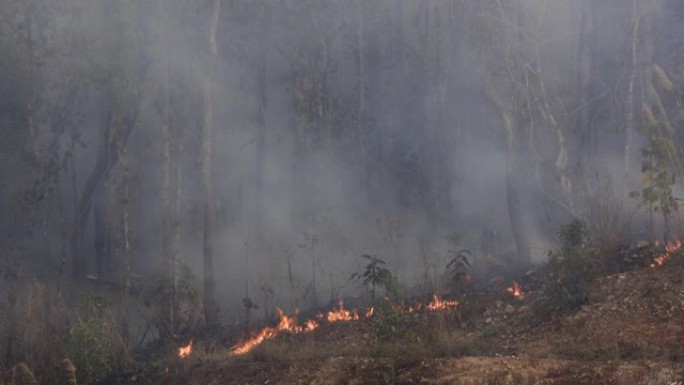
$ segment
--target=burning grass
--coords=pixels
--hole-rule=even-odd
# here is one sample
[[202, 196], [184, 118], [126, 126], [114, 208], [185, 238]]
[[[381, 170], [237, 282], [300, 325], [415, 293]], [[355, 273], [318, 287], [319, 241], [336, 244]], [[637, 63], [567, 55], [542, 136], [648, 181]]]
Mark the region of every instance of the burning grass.
[[192, 352], [193, 348], [193, 341], [190, 341], [188, 345], [180, 347], [178, 350], [178, 357], [181, 358], [185, 358], [189, 356]]
[[427, 305], [427, 309], [432, 311], [445, 310], [456, 308], [460, 303], [456, 300], [448, 301], [450, 300], [441, 300], [437, 294], [433, 294], [433, 301]]
[[[662, 266], [665, 262], [671, 258], [674, 253], [681, 249], [683, 243], [679, 240], [674, 240], [676, 241], [666, 243], [664, 252], [654, 257], [653, 261], [650, 265], [651, 268], [656, 268], [654, 267]], [[657, 247], [659, 246], [659, 242], [656, 242], [655, 245]]]
[[[304, 322], [303, 326], [298, 324], [297, 317], [286, 315], [281, 309], [277, 309], [280, 319], [278, 325], [273, 327], [267, 326], [263, 328], [245, 340], [233, 346], [230, 350], [233, 355], [241, 356], [248, 353], [266, 341], [276, 338], [280, 334], [285, 333], [293, 335], [311, 333], [319, 327], [321, 322], [325, 321], [329, 324], [344, 322], [352, 322], [361, 320], [358, 309], [348, 310], [344, 308], [344, 302], [340, 300], [338, 308], [331, 310], [324, 314], [320, 313], [316, 317], [318, 321], [311, 319]], [[408, 307], [401, 305], [389, 305], [395, 312], [399, 312], [403, 314], [408, 314], [412, 313], [418, 309], [426, 309], [430, 311], [438, 311], [454, 309], [459, 306], [459, 302], [455, 300], [446, 300], [440, 299], [438, 295], [434, 293], [432, 301], [425, 306], [418, 304]], [[371, 307], [364, 312], [364, 319], [368, 320], [374, 317], [375, 309]]]
[[[277, 309], [280, 319], [279, 324], [274, 327], [265, 327], [250, 338], [233, 346], [230, 351], [236, 355], [243, 355], [251, 351], [265, 341], [276, 337], [282, 333], [296, 334], [311, 333], [320, 326], [319, 322], [312, 319], [306, 321], [302, 326], [298, 325], [297, 316], [287, 316], [281, 309]], [[360, 319], [358, 310], [345, 310], [343, 301], [340, 300], [338, 308], [330, 311], [325, 315], [319, 313], [318, 318], [319, 321], [325, 319], [329, 324], [341, 322], [357, 321]], [[366, 319], [373, 315], [373, 309], [371, 308], [366, 311]]]
[[515, 281], [513, 281], [513, 285], [505, 290], [509, 293], [515, 297], [522, 297], [524, 294], [522, 286]]

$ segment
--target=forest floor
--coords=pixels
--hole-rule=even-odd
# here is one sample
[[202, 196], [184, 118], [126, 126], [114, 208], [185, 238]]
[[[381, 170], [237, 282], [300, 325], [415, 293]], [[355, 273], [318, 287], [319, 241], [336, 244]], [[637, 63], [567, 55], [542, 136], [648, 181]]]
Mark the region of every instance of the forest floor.
[[160, 383], [209, 385], [216, 384], [497, 384], [684, 384], [684, 255], [678, 254], [661, 266], [640, 268], [598, 278], [593, 282], [587, 302], [577, 310], [545, 311], [535, 304], [541, 293], [532, 291], [518, 297], [494, 285], [454, 309], [434, 312], [417, 311], [392, 320], [378, 316], [357, 321], [329, 324], [323, 321], [314, 332], [297, 334], [282, 333], [260, 345], [245, 355], [237, 356], [229, 350], [231, 341], [196, 341], [191, 355], [183, 359], [174, 358], [166, 369]]

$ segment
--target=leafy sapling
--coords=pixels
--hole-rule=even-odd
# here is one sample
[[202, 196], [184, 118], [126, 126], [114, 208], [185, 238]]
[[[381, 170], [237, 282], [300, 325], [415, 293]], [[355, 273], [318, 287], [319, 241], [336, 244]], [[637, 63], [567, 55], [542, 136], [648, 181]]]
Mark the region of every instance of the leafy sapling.
[[350, 280], [362, 281], [365, 286], [370, 286], [371, 292], [372, 305], [375, 306], [375, 299], [376, 287], [380, 287], [384, 289], [386, 293], [394, 293], [396, 286], [396, 279], [388, 268], [384, 267], [386, 264], [385, 260], [365, 254], [361, 257], [370, 261], [364, 268], [363, 273], [355, 273], [351, 275]]

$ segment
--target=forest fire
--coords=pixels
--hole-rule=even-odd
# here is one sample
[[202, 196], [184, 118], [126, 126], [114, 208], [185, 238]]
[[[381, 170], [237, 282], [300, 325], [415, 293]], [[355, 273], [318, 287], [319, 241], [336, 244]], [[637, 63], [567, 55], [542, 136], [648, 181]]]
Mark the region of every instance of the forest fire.
[[327, 313], [327, 319], [329, 323], [332, 323], [346, 321], [354, 321], [359, 319], [358, 311], [354, 310], [350, 311], [344, 309], [344, 305], [342, 300], [339, 301], [339, 306], [338, 310], [333, 310]]
[[304, 332], [308, 332], [312, 331], [318, 327], [317, 323], [309, 320], [304, 328], [296, 324], [296, 317], [287, 317], [281, 309], [277, 308], [280, 319], [279, 324], [275, 327], [265, 327], [255, 336], [243, 342], [232, 347], [231, 350], [235, 355], [244, 355], [265, 341], [265, 340], [274, 338], [281, 332], [286, 331], [293, 334], [298, 334]]
[[427, 309], [432, 311], [449, 309], [457, 307], [460, 303], [456, 300], [448, 301], [450, 300], [441, 300], [437, 294], [433, 294], [433, 301], [427, 305]]
[[[252, 337], [233, 346], [230, 350], [235, 355], [243, 355], [249, 352], [267, 340], [274, 338], [282, 332], [287, 332], [293, 334], [310, 333], [317, 329], [320, 325], [320, 323], [312, 319], [306, 321], [303, 326], [297, 325], [297, 321], [296, 316], [287, 316], [281, 309], [277, 309], [280, 319], [278, 325], [274, 327], [265, 327]], [[358, 310], [345, 310], [343, 301], [340, 300], [338, 308], [325, 314], [319, 312], [316, 317], [320, 321], [326, 319], [328, 323], [332, 323], [352, 321], [358, 321], [360, 318]], [[431, 311], [452, 309], [458, 306], [459, 302], [455, 300], [442, 300], [434, 293], [433, 300], [424, 308]], [[365, 320], [373, 317], [375, 313], [375, 309], [371, 307], [364, 312]], [[415, 309], [409, 308], [408, 312], [423, 310], [423, 305], [419, 303]], [[189, 348], [191, 349], [192, 342]]]
[[519, 284], [515, 281], [513, 281], [513, 286], [506, 289], [507, 291], [515, 297], [521, 297], [524, 293], [521, 285]]
[[[679, 240], [677, 240], [672, 242], [668, 242], [665, 246], [665, 252], [655, 257], [654, 257], [653, 261], [650, 265], [651, 268], [654, 268], [658, 266], [662, 266], [672, 255], [672, 254], [678, 250], [682, 247], [682, 242]], [[658, 245], [656, 242], [656, 246]]]
[[[295, 316], [288, 316], [279, 308], [277, 309], [280, 319], [279, 324], [274, 327], [265, 327], [253, 337], [236, 345], [231, 348], [231, 352], [236, 355], [243, 355], [249, 352], [266, 340], [275, 338], [280, 332], [288, 332], [292, 334], [309, 333], [317, 329], [321, 325], [312, 319], [305, 322], [304, 326], [297, 325], [297, 320]], [[330, 323], [345, 321], [354, 321], [359, 319], [358, 311], [354, 310], [350, 311], [344, 309], [343, 301], [340, 301], [338, 309], [328, 312], [326, 318]], [[322, 314], [319, 314], [317, 318], [322, 319]]]
[[191, 354], [193, 347], [193, 341], [189, 341], [191, 342], [187, 345], [179, 348], [178, 351], [178, 357], [182, 358], [186, 358], [187, 357]]

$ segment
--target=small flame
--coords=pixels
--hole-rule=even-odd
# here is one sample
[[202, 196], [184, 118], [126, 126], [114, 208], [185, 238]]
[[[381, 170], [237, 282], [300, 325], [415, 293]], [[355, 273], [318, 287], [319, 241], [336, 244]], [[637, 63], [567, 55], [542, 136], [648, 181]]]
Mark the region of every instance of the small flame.
[[441, 300], [437, 294], [433, 294], [433, 301], [427, 305], [427, 309], [433, 311], [439, 310], [443, 310], [457, 307], [460, 303], [456, 300], [451, 301], [447, 300]]
[[188, 357], [191, 353], [193, 348], [193, 341], [191, 340], [189, 344], [186, 346], [180, 347], [178, 350], [178, 355], [180, 358], [184, 358]]
[[332, 323], [346, 321], [354, 321], [359, 319], [359, 316], [356, 310], [349, 311], [344, 309], [344, 305], [342, 300], [340, 298], [339, 305], [339, 310], [333, 310], [327, 313], [327, 319], [329, 323]]
[[291, 333], [296, 334], [302, 332], [302, 327], [296, 324], [296, 317], [288, 317], [280, 308], [276, 308], [280, 318], [280, 321], [276, 329], [278, 332], [283, 331], [287, 331]]
[[372, 317], [374, 313], [374, 309], [373, 307], [366, 309], [365, 318], [367, 319]]
[[308, 320], [305, 325], [305, 331], [307, 332], [311, 332], [320, 326], [319, 325], [319, 324], [313, 320]]
[[513, 281], [513, 286], [506, 289], [509, 293], [516, 297], [519, 297], [523, 295], [524, 293], [521, 285], [519, 284], [515, 281]]
[[[651, 268], [654, 268], [662, 265], [673, 255], [671, 254], [678, 250], [682, 247], [682, 242], [679, 240], [672, 242], [668, 242], [665, 246], [665, 252], [655, 257], [650, 265]], [[655, 242], [657, 247], [659, 245], [658, 241]]]

